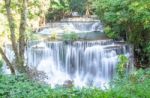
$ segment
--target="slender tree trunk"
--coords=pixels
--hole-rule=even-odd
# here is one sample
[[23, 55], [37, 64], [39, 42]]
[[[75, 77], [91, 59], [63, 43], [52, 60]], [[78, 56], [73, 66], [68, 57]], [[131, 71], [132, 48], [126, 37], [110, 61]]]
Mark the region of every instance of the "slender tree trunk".
[[[15, 54], [15, 65], [17, 69], [19, 72], [23, 72], [25, 71], [24, 60], [25, 43], [25, 35], [27, 20], [27, 1], [29, 0], [21, 0], [22, 4], [21, 9], [21, 17], [19, 31], [19, 46], [17, 43], [15, 33], [15, 22], [11, 12], [11, 0], [5, 0], [5, 5], [7, 13], [7, 17], [8, 19], [11, 38], [12, 47]], [[1, 47], [0, 53], [2, 54], [3, 58], [10, 68], [10, 71], [11, 69], [12, 73], [15, 73], [15, 71], [14, 71], [12, 66], [10, 65], [12, 65], [8, 58], [6, 56]]]
[[10, 62], [6, 55], [5, 54], [2, 48], [0, 46], [0, 53], [5, 61], [7, 66], [9, 67], [12, 74], [15, 74], [15, 70], [13, 66]]
[[16, 40], [15, 31], [15, 27], [14, 18], [12, 16], [11, 9], [10, 8], [11, 0], [5, 0], [5, 4], [7, 13], [7, 16], [9, 24], [10, 31], [11, 35], [10, 33], [11, 37], [12, 47], [15, 54], [16, 59], [20, 58], [18, 57], [19, 55], [18, 54], [18, 50]]
[[20, 66], [24, 66], [24, 55], [26, 42], [25, 41], [25, 37], [26, 33], [25, 35], [26, 30], [27, 20], [27, 0], [23, 0], [22, 3], [22, 4], [21, 19], [19, 31], [19, 59], [20, 63], [19, 61], [20, 65]]

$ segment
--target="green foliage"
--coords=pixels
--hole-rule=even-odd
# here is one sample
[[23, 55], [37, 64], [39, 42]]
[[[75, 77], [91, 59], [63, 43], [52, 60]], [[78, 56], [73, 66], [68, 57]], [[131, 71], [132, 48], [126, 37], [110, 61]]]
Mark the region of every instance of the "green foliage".
[[[142, 55], [142, 57], [146, 56], [144, 57], [146, 58], [142, 58], [144, 59], [140, 61], [145, 61], [146, 60], [148, 64], [150, 63], [150, 42], [147, 42], [144, 47], [143, 53], [144, 52]], [[150, 66], [150, 65], [149, 65], [146, 66]]]
[[[149, 94], [150, 88], [150, 69], [143, 70], [141, 69], [136, 71], [135, 71], [131, 73], [128, 77], [125, 77], [120, 79], [120, 78], [116, 80], [115, 81], [113, 84], [112, 89], [111, 87], [111, 92], [112, 96], [115, 96], [115, 98], [149, 98], [150, 96], [150, 92]], [[112, 98], [111, 96], [110, 98]]]
[[148, 51], [150, 53], [149, 49], [150, 51], [150, 42], [149, 42], [146, 44], [145, 51]]
[[102, 97], [103, 98], [108, 98], [104, 91], [98, 90], [100, 89], [90, 88], [84, 88], [80, 89], [74, 88], [70, 88], [56, 87], [55, 89], [51, 89], [50, 86], [42, 84], [40, 84], [34, 81], [29, 80], [28, 78], [22, 75], [17, 76], [7, 75], [0, 75], [0, 98], [98, 98]]
[[67, 0], [53, 0], [52, 2], [51, 0], [51, 4], [48, 12], [46, 15], [46, 17], [47, 21], [51, 20], [52, 21], [57, 21], [63, 18], [63, 17], [68, 15], [70, 11], [69, 6], [69, 1]]
[[84, 14], [86, 9], [85, 7], [86, 5], [87, 0], [70, 0], [70, 3], [69, 3], [71, 11], [74, 12], [78, 12], [80, 14]]
[[55, 0], [51, 1], [50, 7], [48, 13], [47, 12], [46, 17], [47, 21], [51, 20], [52, 21], [58, 21], [63, 18], [66, 17], [72, 16], [71, 15], [71, 13], [74, 12], [78, 12], [80, 16], [81, 15], [85, 15], [87, 9], [88, 9], [90, 14], [91, 12], [92, 14], [93, 6], [91, 6], [91, 5], [93, 1], [94, 0]]
[[0, 56], [0, 75], [2, 72], [3, 61], [1, 55]]
[[117, 66], [117, 72], [120, 78], [121, 78], [125, 75], [126, 71], [126, 65], [128, 61], [128, 58], [127, 57], [123, 55], [120, 55], [118, 56], [119, 62]]
[[78, 36], [75, 32], [70, 32], [72, 33], [64, 33], [62, 37], [64, 38], [61, 38], [65, 41], [74, 41], [80, 38]]
[[142, 70], [141, 69], [136, 71], [135, 71], [128, 76], [121, 78], [116, 79], [112, 82], [112, 86], [109, 88], [111, 89], [101, 90], [97, 88], [82, 88], [80, 89], [72, 87], [73, 88], [66, 88], [58, 86], [58, 87], [52, 89], [51, 87], [45, 84], [34, 82], [36, 81], [29, 80], [26, 76], [22, 75], [15, 76], [11, 75], [0, 75], [0, 98], [150, 98], [150, 93], [149, 95], [150, 87], [150, 69]]
[[52, 4], [51, 3], [52, 7], [52, 8], [57, 9], [67, 9], [64, 7], [68, 7], [69, 5], [68, 4], [68, 0], [55, 0], [51, 2]]
[[[28, 17], [27, 24], [28, 25], [27, 29], [30, 29], [30, 32], [34, 29], [38, 27], [37, 25], [39, 25], [39, 19], [38, 19], [43, 12], [46, 12], [42, 10], [44, 9], [48, 10], [46, 9], [49, 9], [45, 7], [47, 7], [48, 6], [44, 3], [44, 4], [42, 3], [44, 2], [48, 2], [50, 0], [29, 0], [28, 5], [28, 10], [27, 19]], [[0, 31], [0, 41], [2, 42], [1, 40], [5, 41], [7, 37], [9, 40], [10, 38], [10, 32], [8, 23], [6, 13], [5, 4], [4, 0], [3, 0], [1, 1], [0, 2], [0, 28], [1, 28]], [[15, 34], [17, 41], [19, 37], [19, 32], [20, 20], [20, 16], [22, 8], [21, 9], [21, 4], [22, 0], [11, 0], [11, 7], [12, 17], [14, 18], [14, 22], [13, 26], [15, 27]], [[40, 7], [43, 5], [44, 5], [44, 6], [45, 8], [44, 8]], [[25, 30], [28, 31], [25, 33], [28, 33], [29, 30]], [[27, 39], [28, 39], [28, 35], [27, 34]], [[41, 10], [43, 11], [41, 14]]]
[[49, 11], [46, 15], [46, 20], [49, 21], [59, 21], [62, 17], [63, 19], [64, 14], [62, 10], [53, 10]]
[[48, 86], [39, 84], [35, 82], [30, 80], [26, 77], [22, 75], [17, 76], [9, 75], [0, 75], [0, 98], [32, 98], [30, 97], [35, 98], [43, 98], [44, 95], [45, 97], [46, 98], [48, 95], [48, 93], [50, 89], [49, 90]]
[[106, 35], [110, 38], [115, 39], [118, 37], [118, 34], [113, 31], [109, 26], [108, 26], [104, 28], [104, 31]]
[[150, 5], [149, 0], [126, 0], [122, 1], [122, 0], [98, 0], [95, 2], [97, 13], [102, 21], [112, 29], [112, 30], [120, 35], [124, 35], [128, 36], [128, 39], [129, 41], [134, 43], [135, 44], [139, 44], [143, 40], [143, 36], [142, 35], [147, 33], [150, 32], [150, 7], [147, 7]]
[[1, 55], [0, 56], [0, 70], [3, 65], [3, 61]]
[[70, 0], [69, 4], [71, 12], [72, 11], [73, 12], [77, 12], [81, 15], [85, 15], [87, 10], [89, 10], [89, 13], [93, 13], [93, 8], [94, 10], [92, 3], [96, 0]]
[[105, 94], [105, 92], [95, 88], [84, 88], [80, 89], [72, 88], [68, 89], [64, 88], [57, 88], [53, 89], [53, 91], [51, 92], [51, 96], [47, 97], [50, 98], [108, 98], [108, 96], [109, 95]]
[[0, 62], [0, 70], [2, 66], [3, 65], [3, 61], [1, 59]]
[[51, 40], [55, 40], [59, 38], [58, 37], [57, 33], [53, 32], [52, 31], [50, 38]]
[[[145, 58], [150, 58], [150, 54], [149, 56], [146, 56], [147, 52], [144, 51], [146, 44], [150, 41], [149, 37], [150, 39], [150, 1], [148, 0], [96, 0], [94, 3], [96, 10], [96, 12], [100, 19], [102, 20], [106, 27], [106, 31], [105, 32], [108, 36], [109, 37], [116, 39], [116, 37], [120, 39], [120, 38], [124, 38], [125, 39], [129, 42], [133, 44], [134, 44], [134, 48], [135, 50], [139, 50], [142, 52], [139, 52], [139, 51], [134, 54], [136, 54], [135, 57], [140, 59], [138, 60], [143, 63], [144, 64], [150, 62], [150, 59], [149, 61]], [[142, 55], [143, 54], [145, 55]]]
[[29, 41], [39, 40], [39, 36], [36, 34], [34, 34], [31, 30], [27, 32], [26, 35], [26, 40]]

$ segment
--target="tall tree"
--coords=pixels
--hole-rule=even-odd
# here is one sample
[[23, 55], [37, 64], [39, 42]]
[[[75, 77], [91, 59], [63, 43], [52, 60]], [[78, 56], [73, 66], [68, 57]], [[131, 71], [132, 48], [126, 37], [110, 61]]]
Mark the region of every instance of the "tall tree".
[[9, 25], [10, 33], [10, 37], [13, 51], [15, 55], [15, 63], [13, 63], [9, 60], [4, 51], [2, 47], [0, 47], [0, 53], [5, 61], [7, 65], [7, 67], [8, 65], [11, 71], [11, 73], [15, 74], [15, 67], [19, 72], [24, 71], [25, 71], [24, 62], [25, 41], [25, 35], [27, 23], [27, 8], [28, 0], [20, 0], [21, 4], [21, 11], [20, 18], [21, 16], [20, 21], [20, 25], [18, 29], [19, 29], [19, 42], [17, 42], [16, 33], [17, 35], [15, 28], [16, 30], [15, 22], [12, 12], [12, 8], [10, 7], [12, 7], [11, 3], [12, 5], [12, 0], [4, 0], [5, 4], [6, 13]]

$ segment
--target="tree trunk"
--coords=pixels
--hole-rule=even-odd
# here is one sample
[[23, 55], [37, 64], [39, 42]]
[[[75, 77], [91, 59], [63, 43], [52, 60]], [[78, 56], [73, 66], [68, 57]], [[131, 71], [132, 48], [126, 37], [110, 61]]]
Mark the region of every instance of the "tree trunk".
[[2, 56], [2, 57], [6, 63], [7, 66], [9, 67], [12, 74], [15, 74], [15, 69], [14, 68], [5, 54], [2, 48], [0, 46], [0, 53]]
[[20, 65], [18, 66], [24, 66], [24, 57], [25, 45], [26, 45], [25, 41], [25, 37], [26, 33], [25, 35], [26, 30], [27, 20], [27, 0], [23, 0], [22, 3], [22, 9], [21, 13], [22, 11], [21, 15], [21, 19], [19, 31], [19, 63]]
[[16, 40], [15, 31], [15, 27], [14, 18], [12, 16], [10, 8], [11, 0], [5, 0], [5, 4], [7, 13], [7, 16], [9, 24], [10, 31], [11, 35], [10, 33], [11, 37], [12, 47], [15, 54], [16, 59], [20, 58], [18, 57], [19, 55], [18, 54], [18, 50]]
[[[21, 17], [19, 31], [19, 48], [16, 41], [15, 30], [15, 22], [11, 12], [11, 0], [5, 0], [5, 4], [7, 13], [7, 17], [8, 19], [11, 38], [12, 47], [15, 54], [15, 65], [16, 67], [19, 72], [25, 72], [24, 60], [24, 56], [25, 46], [26, 45], [25, 42], [25, 35], [27, 20], [27, 1], [29, 0], [21, 0], [22, 4], [21, 9]], [[3, 56], [4, 57], [3, 59], [7, 62], [9, 61], [9, 63], [7, 64], [12, 65], [8, 59], [4, 58], [7, 56]], [[1, 50], [1, 54], [4, 54], [3, 50], [2, 52]]]

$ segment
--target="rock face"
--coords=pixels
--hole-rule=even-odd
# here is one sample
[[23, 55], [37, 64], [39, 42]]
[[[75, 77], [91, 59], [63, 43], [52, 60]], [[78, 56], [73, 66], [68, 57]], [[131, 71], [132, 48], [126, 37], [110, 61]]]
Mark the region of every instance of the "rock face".
[[64, 80], [63, 87], [68, 88], [74, 87], [73, 86], [73, 81], [71, 80], [66, 80], [65, 82]]

